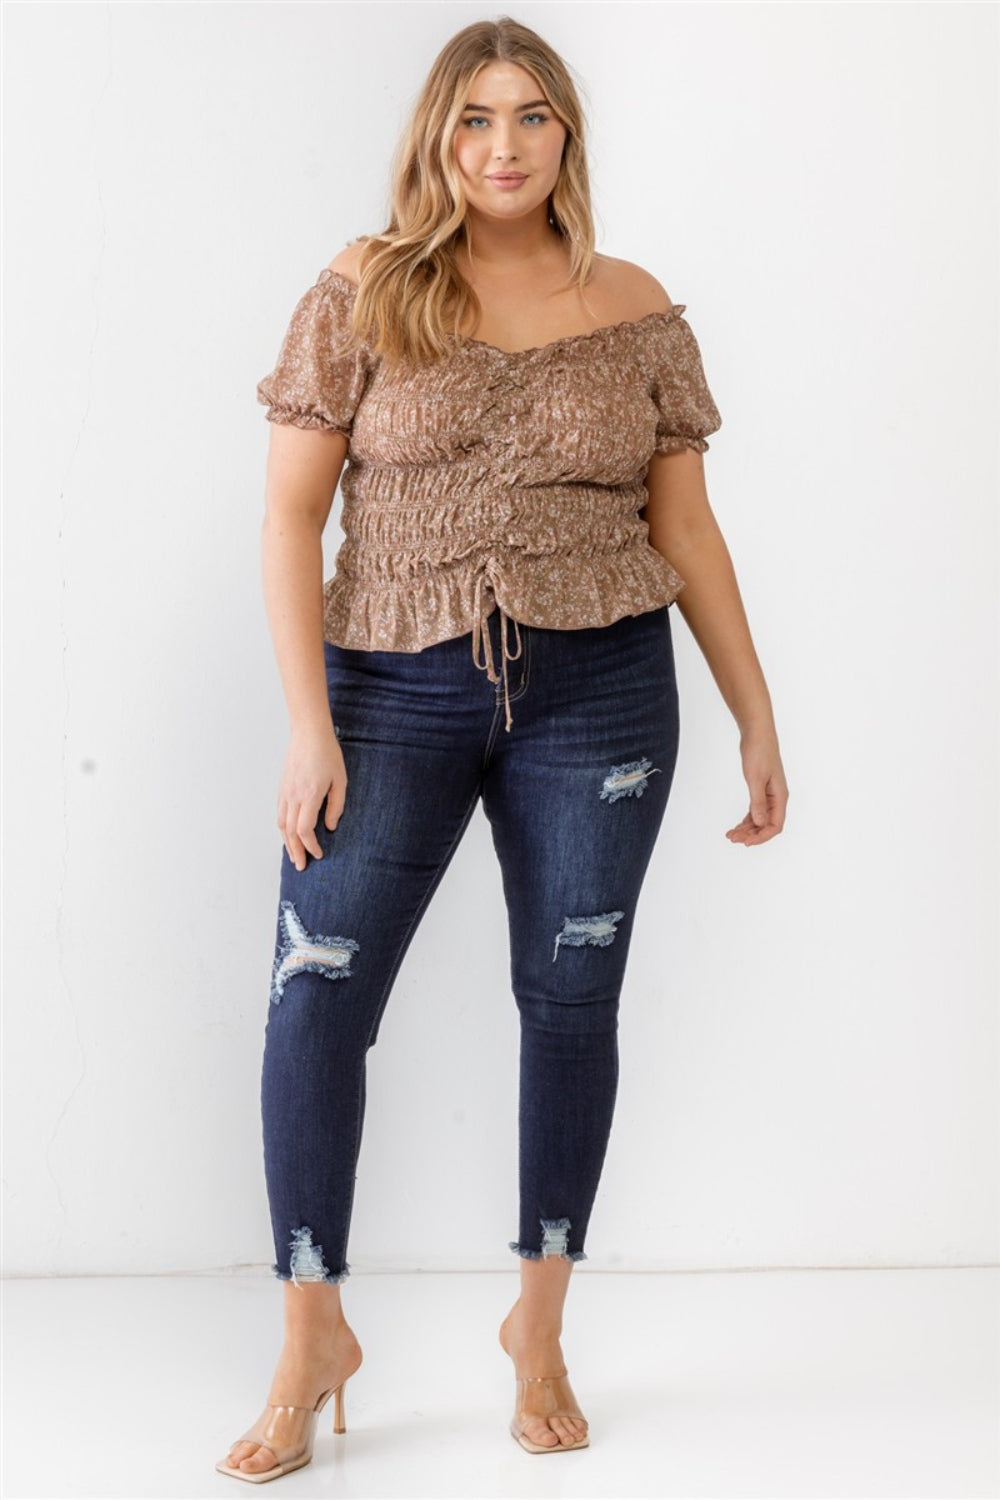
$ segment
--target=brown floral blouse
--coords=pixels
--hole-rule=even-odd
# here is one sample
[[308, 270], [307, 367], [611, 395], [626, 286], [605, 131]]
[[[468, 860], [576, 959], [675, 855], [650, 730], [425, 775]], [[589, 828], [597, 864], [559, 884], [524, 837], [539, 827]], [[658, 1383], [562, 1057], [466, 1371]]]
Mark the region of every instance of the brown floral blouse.
[[[350, 439], [341, 485], [343, 541], [324, 591], [324, 636], [344, 648], [410, 652], [471, 631], [473, 660], [498, 683], [486, 618], [499, 607], [505, 692], [508, 660], [520, 655], [519, 623], [561, 630], [600, 626], [674, 602], [685, 582], [649, 540], [647, 523], [638, 514], [648, 499], [644, 481], [651, 454], [691, 447], [703, 453], [722, 420], [706, 382], [697, 340], [684, 317], [685, 304], [513, 353], [471, 338], [440, 362], [391, 370], [367, 347], [345, 357], [331, 352], [346, 332], [356, 284], [326, 267], [295, 307], [274, 368], [256, 387], [269, 421], [342, 432]], [[518, 646], [508, 653], [507, 621], [513, 625]]]

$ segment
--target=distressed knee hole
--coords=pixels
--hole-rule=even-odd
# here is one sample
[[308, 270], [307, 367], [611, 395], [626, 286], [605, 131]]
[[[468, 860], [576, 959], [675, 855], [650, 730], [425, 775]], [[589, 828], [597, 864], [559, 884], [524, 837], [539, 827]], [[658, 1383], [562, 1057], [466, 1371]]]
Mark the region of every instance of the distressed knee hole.
[[272, 1001], [279, 1004], [288, 980], [297, 973], [316, 972], [332, 979], [349, 977], [351, 973], [351, 957], [360, 950], [358, 943], [350, 938], [309, 933], [302, 923], [291, 901], [281, 901], [281, 923], [285, 936], [275, 960], [272, 981]]
[[646, 787], [648, 777], [652, 774], [659, 772], [660, 768], [655, 768], [646, 756], [637, 760], [620, 765], [613, 766], [604, 780], [600, 793], [600, 799], [614, 802], [625, 796], [641, 797]]
[[616, 933], [616, 924], [624, 917], [624, 912], [619, 910], [589, 916], [565, 917], [562, 930], [556, 935], [553, 962], [557, 959], [560, 944], [577, 947], [587, 945], [606, 947], [613, 943]]

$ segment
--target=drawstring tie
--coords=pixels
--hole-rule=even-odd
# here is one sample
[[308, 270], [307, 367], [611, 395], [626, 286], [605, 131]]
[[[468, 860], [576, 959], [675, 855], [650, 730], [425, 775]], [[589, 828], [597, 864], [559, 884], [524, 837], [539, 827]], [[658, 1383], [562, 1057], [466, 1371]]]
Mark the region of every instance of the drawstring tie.
[[[486, 568], [477, 573], [475, 581], [473, 626], [472, 633], [472, 654], [475, 667], [486, 670], [489, 681], [496, 683], [502, 680], [495, 669], [488, 618], [483, 589], [492, 572], [491, 564], [487, 564]], [[498, 603], [497, 607], [500, 614], [502, 669], [505, 708], [506, 730], [510, 731], [512, 720], [510, 709], [507, 663], [519, 659], [522, 653], [522, 642], [517, 620], [509, 616]], [[507, 626], [508, 622], [513, 623], [518, 649], [513, 653], [508, 652]], [[479, 644], [481, 638], [483, 645], [484, 661], [479, 660]]]

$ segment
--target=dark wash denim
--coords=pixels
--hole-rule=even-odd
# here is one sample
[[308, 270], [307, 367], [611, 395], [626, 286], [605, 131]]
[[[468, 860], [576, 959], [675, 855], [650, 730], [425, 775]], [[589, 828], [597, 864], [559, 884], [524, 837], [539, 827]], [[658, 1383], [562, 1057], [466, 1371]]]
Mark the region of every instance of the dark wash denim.
[[[511, 987], [520, 1018], [519, 1107], [519, 1229], [508, 1248], [523, 1257], [585, 1259], [584, 1242], [610, 1135], [618, 1083], [618, 1011], [637, 900], [666, 807], [678, 751], [679, 715], [669, 605], [600, 627], [566, 631], [520, 625], [524, 650], [508, 671], [513, 727], [506, 731], [501, 683], [493, 684], [473, 662], [468, 633], [411, 653], [325, 648], [330, 706], [349, 777], [345, 807], [335, 831], [325, 829], [323, 804], [315, 831], [325, 855], [299, 872], [283, 848], [274, 961], [261, 1078], [265, 1174], [276, 1256], [272, 1271], [279, 1280], [343, 1282], [351, 1272], [346, 1257], [366, 1099], [366, 1062], [406, 950], [481, 797], [501, 869], [509, 929]], [[499, 611], [488, 617], [496, 659], [500, 660]]]

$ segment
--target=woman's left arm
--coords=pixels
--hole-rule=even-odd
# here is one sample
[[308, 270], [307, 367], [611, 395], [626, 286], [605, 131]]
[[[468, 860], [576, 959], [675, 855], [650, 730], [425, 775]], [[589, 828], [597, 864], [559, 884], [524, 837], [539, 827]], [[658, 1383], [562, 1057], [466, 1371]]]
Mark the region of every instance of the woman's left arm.
[[645, 481], [649, 499], [640, 515], [648, 522], [650, 543], [665, 557], [686, 582], [675, 601], [705, 658], [721, 693], [739, 728], [743, 774], [750, 792], [750, 810], [740, 823], [725, 833], [731, 842], [749, 846], [764, 843], [783, 829], [789, 793], [781, 759], [770, 696], [752, 638], [729, 551], [708, 500], [702, 454], [688, 446], [679, 452], [653, 454]]

